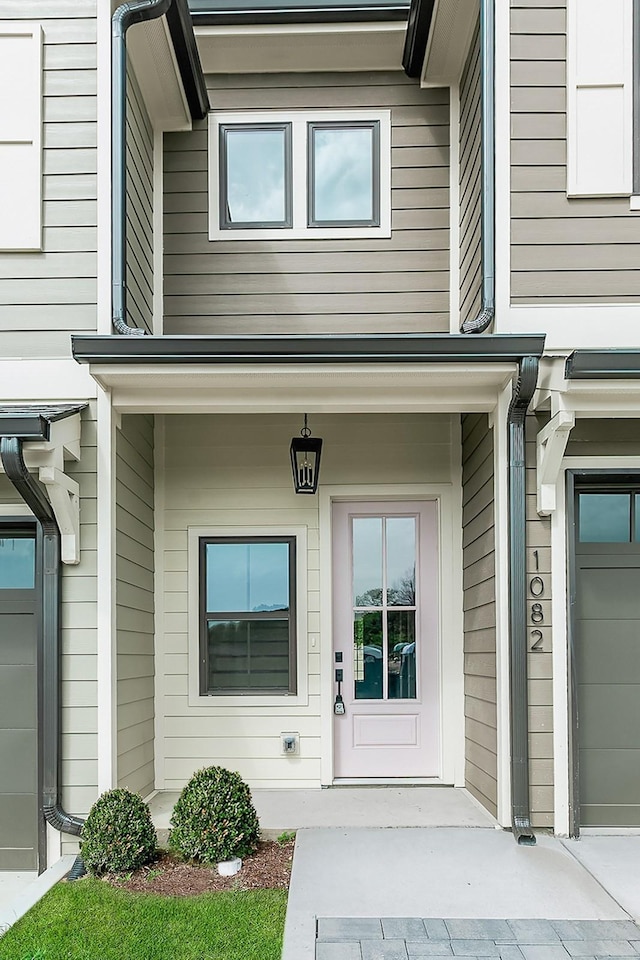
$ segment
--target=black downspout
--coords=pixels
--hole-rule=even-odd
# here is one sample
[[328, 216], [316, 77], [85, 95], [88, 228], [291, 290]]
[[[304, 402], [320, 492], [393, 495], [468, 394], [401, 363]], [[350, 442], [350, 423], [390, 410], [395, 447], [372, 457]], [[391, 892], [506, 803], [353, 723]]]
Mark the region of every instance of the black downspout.
[[132, 336], [145, 336], [145, 329], [128, 326], [126, 320], [126, 209], [127, 205], [126, 188], [126, 105], [127, 71], [126, 34], [131, 25], [161, 17], [167, 13], [173, 0], [134, 0], [118, 7], [112, 17], [112, 242], [112, 326], [118, 334]]
[[527, 356], [520, 360], [519, 374], [507, 416], [509, 469], [509, 558], [510, 570], [509, 589], [510, 669], [512, 829], [518, 843], [532, 845], [536, 843], [530, 816], [529, 785], [527, 649], [526, 561], [525, 417], [537, 383], [539, 361], [537, 357]]
[[[43, 813], [48, 823], [61, 832], [80, 837], [84, 821], [67, 813], [60, 803], [60, 698], [60, 533], [52, 507], [38, 482], [29, 472], [24, 462], [21, 437], [1, 437], [0, 442], [0, 459], [8, 478], [33, 513], [41, 531], [43, 556], [42, 607], [42, 627], [43, 633], [42, 656], [42, 767]], [[81, 859], [77, 858], [72, 871], [74, 878], [85, 873]]]
[[482, 297], [481, 312], [476, 318], [465, 320], [460, 329], [463, 334], [480, 334], [490, 326], [495, 316], [495, 0], [482, 0], [480, 18], [482, 86], [481, 91], [481, 251], [482, 273]]

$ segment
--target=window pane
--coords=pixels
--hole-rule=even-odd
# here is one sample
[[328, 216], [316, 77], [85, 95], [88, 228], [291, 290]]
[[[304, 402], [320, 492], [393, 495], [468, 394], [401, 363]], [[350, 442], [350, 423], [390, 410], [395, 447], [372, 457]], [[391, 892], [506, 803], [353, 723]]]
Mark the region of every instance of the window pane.
[[631, 531], [631, 495], [627, 493], [580, 493], [579, 498], [579, 536], [580, 542], [599, 542], [622, 543], [630, 541]]
[[223, 128], [224, 132], [223, 150], [227, 149], [222, 163], [226, 173], [226, 193], [222, 205], [221, 225], [246, 224], [287, 224], [287, 205], [286, 172], [287, 135], [286, 128], [272, 129]]
[[387, 613], [389, 662], [388, 667], [388, 699], [416, 699], [416, 652], [415, 629], [415, 611], [392, 610]]
[[208, 612], [246, 612], [287, 611], [289, 607], [289, 544], [285, 542], [253, 543], [206, 543], [206, 608]]
[[374, 221], [373, 143], [374, 133], [372, 126], [354, 127], [329, 127], [313, 126], [312, 131], [312, 211], [311, 220], [315, 223], [348, 221], [370, 223]]
[[383, 645], [382, 614], [379, 610], [363, 613], [356, 613], [354, 617], [354, 665], [355, 699], [383, 699]]
[[353, 518], [353, 593], [355, 606], [380, 606], [382, 602], [382, 519], [378, 517]]
[[415, 605], [415, 572], [416, 536], [415, 532], [416, 522], [415, 517], [389, 517], [386, 521], [387, 575], [387, 601], [388, 605], [411, 606]]
[[207, 620], [208, 659], [209, 665], [208, 691], [258, 691], [270, 690], [289, 691], [289, 625], [287, 620], [246, 621], [236, 620], [217, 621]]
[[14, 537], [12, 538], [0, 538], [0, 589], [34, 589], [35, 583], [35, 539], [31, 537]]

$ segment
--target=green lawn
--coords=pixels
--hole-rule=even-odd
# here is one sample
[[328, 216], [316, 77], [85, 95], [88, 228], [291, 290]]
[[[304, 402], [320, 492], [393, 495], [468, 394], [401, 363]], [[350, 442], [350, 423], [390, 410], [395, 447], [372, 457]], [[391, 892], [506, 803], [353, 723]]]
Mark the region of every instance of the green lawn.
[[115, 889], [103, 881], [86, 878], [72, 883], [60, 883], [0, 940], [0, 960], [280, 960], [287, 893], [281, 890], [235, 891], [201, 895], [197, 897], [172, 898], [149, 894], [132, 894]]

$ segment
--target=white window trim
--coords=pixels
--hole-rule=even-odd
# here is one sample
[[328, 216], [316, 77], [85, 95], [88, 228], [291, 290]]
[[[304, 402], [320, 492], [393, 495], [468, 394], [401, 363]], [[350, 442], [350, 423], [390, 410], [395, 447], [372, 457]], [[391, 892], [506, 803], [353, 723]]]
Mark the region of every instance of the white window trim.
[[[308, 704], [307, 567], [307, 526], [273, 526], [253, 527], [222, 526], [218, 527], [188, 527], [188, 694], [189, 706], [208, 707], [213, 711], [220, 706], [237, 707], [303, 706]], [[296, 649], [297, 693], [229, 695], [200, 695], [200, 655], [199, 644], [200, 622], [199, 599], [199, 544], [202, 537], [235, 537], [248, 539], [266, 536], [296, 537]]]
[[[252, 239], [273, 240], [351, 238], [389, 238], [391, 234], [391, 110], [360, 110], [334, 111], [255, 111], [209, 113], [209, 239], [230, 241]], [[219, 128], [221, 124], [244, 124], [249, 123], [290, 123], [292, 127], [292, 204], [293, 226], [282, 228], [250, 228], [234, 230], [220, 228], [219, 204]], [[307, 227], [307, 123], [328, 122], [348, 123], [350, 121], [379, 121], [380, 222], [378, 226], [319, 227]]]

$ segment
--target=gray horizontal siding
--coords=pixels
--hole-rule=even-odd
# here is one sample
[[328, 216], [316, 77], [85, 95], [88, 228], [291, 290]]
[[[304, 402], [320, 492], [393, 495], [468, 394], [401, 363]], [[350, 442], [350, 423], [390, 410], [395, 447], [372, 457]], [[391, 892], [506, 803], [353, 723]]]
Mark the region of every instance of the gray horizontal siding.
[[153, 131], [135, 74], [129, 65], [127, 77], [127, 308], [127, 321], [131, 326], [140, 327], [151, 333], [153, 328], [153, 295], [154, 275], [153, 252], [153, 214], [154, 172]]
[[480, 111], [480, 46], [479, 29], [477, 27], [460, 83], [460, 212], [460, 324], [480, 314], [482, 273], [481, 252], [481, 134]]
[[[0, 20], [36, 20], [42, 23], [44, 39], [43, 114], [44, 174], [43, 191], [44, 253], [0, 254], [0, 354], [25, 356], [66, 355], [69, 351], [68, 332], [96, 329], [96, 197], [96, 0], [4, 0], [0, 6]], [[41, 335], [44, 330], [65, 332], [65, 336], [57, 339]]]
[[117, 432], [116, 453], [116, 599], [117, 645], [117, 768], [118, 784], [146, 796], [154, 789], [154, 542], [154, 482], [153, 417], [140, 415], [123, 417], [121, 430]]
[[511, 148], [512, 262], [511, 295], [514, 304], [633, 302], [640, 298], [640, 219], [630, 211], [627, 198], [567, 199], [566, 190], [566, 3], [562, 0], [511, 0]]
[[464, 663], [465, 711], [465, 786], [494, 817], [497, 813], [496, 619], [493, 434], [485, 414], [473, 414], [462, 417], [463, 551]]
[[444, 90], [422, 90], [398, 73], [389, 74], [293, 75], [209, 77], [209, 96], [214, 109], [392, 108], [392, 239], [208, 241], [207, 130], [204, 123], [191, 133], [170, 134], [165, 137], [164, 258], [165, 333], [176, 334], [263, 332], [312, 332], [449, 331], [449, 265], [449, 120], [448, 93]]

